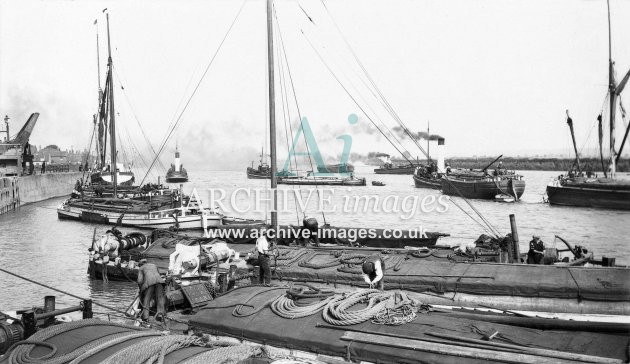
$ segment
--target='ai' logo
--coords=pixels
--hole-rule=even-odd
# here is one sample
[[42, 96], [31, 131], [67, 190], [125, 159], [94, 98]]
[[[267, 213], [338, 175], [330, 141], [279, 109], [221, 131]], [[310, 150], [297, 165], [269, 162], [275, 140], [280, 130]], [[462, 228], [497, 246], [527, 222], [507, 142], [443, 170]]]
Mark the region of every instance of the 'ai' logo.
[[[317, 171], [313, 171], [313, 175], [319, 176], [323, 176], [330, 173], [325, 164], [320, 152], [312, 130], [306, 117], [301, 120], [299, 128], [296, 133], [287, 158], [283, 167], [283, 171], [279, 173], [284, 176], [295, 176], [295, 173], [289, 171], [289, 165], [290, 161], [293, 156], [305, 156], [313, 158], [317, 166]], [[340, 166], [347, 166], [352, 144], [352, 136], [345, 134], [335, 138], [344, 142], [340, 162]], [[307, 152], [299, 152], [295, 150], [301, 135], [303, 133], [307, 146]], [[353, 125], [358, 122], [358, 116], [355, 114], [350, 114], [348, 117], [349, 124]], [[342, 168], [339, 174], [350, 176], [352, 173]]]

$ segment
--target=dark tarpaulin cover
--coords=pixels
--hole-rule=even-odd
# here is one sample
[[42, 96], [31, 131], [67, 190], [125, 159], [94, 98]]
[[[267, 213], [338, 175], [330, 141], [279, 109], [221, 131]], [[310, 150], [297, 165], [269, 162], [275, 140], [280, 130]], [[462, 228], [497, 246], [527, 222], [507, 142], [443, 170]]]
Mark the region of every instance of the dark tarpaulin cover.
[[[367, 360], [375, 362], [395, 362], [399, 363], [422, 362], [436, 362], [440, 363], [461, 362], [462, 358], [370, 344], [352, 343], [340, 339], [345, 331], [316, 327], [317, 324], [326, 324], [320, 313], [305, 318], [295, 319], [285, 319], [274, 314], [267, 305], [285, 292], [281, 289], [264, 292], [265, 287], [248, 287], [238, 289], [218, 298], [191, 318], [188, 325], [199, 331], [220, 335], [226, 335], [261, 343], [288, 348], [344, 357], [349, 353], [352, 360]], [[369, 322], [348, 326], [349, 329], [360, 330], [376, 334], [381, 333], [427, 338], [426, 332], [448, 334], [471, 338], [480, 339], [483, 333], [500, 332], [499, 342], [507, 343], [511, 341], [518, 345], [529, 345], [548, 349], [565, 351], [598, 356], [612, 357], [627, 360], [626, 352], [629, 342], [629, 335], [602, 334], [587, 332], [545, 331], [459, 318], [454, 318], [430, 314], [419, 314], [413, 322], [400, 326], [375, 325]], [[240, 313], [247, 313], [259, 309], [263, 304], [267, 306], [251, 316], [243, 317], [236, 317], [231, 314], [235, 306], [246, 301], [255, 308], [242, 308]], [[465, 358], [466, 362], [472, 362], [472, 359]]]
[[[419, 292], [430, 290], [437, 293], [448, 292], [456, 292], [483, 295], [499, 295], [554, 298], [574, 298], [598, 301], [630, 301], [630, 270], [621, 268], [599, 268], [512, 264], [478, 263], [458, 263], [418, 258], [411, 258], [402, 262], [398, 271], [394, 271], [392, 265], [386, 261], [385, 282], [388, 289], [398, 288]], [[363, 284], [362, 275], [337, 271], [341, 265], [328, 268], [316, 269], [300, 267], [296, 261], [288, 266], [278, 266], [276, 273], [280, 279], [289, 279], [323, 281], [330, 283]], [[333, 256], [320, 255], [312, 259], [310, 263], [320, 264], [334, 260]], [[355, 265], [352, 269], [358, 272], [360, 268]]]

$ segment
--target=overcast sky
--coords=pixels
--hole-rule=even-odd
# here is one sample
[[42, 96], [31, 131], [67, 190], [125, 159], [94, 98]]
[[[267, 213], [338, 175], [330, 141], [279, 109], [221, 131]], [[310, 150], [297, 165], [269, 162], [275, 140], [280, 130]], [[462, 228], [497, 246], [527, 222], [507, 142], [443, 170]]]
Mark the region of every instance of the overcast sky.
[[[608, 51], [606, 2], [602, 0], [478, 1], [326, 0], [326, 6], [366, 69], [406, 125], [414, 131], [425, 130], [429, 121], [433, 132], [445, 137], [449, 156], [571, 153], [570, 139], [565, 120], [565, 109], [571, 110], [580, 147], [594, 148], [597, 136], [594, 122], [606, 96]], [[124, 148], [145, 150], [146, 146], [137, 121], [156, 147], [172, 121], [176, 119], [243, 2], [239, 1], [49, 1], [0, 0], [0, 113], [10, 115], [14, 133], [33, 111], [42, 113], [30, 142], [36, 145], [56, 144], [64, 147], [85, 148], [90, 138], [92, 117], [97, 107], [97, 63], [94, 19], [98, 19], [102, 75], [106, 61], [105, 7], [110, 14], [119, 130]], [[165, 151], [169, 161], [177, 138], [185, 161], [212, 169], [239, 168], [256, 158], [265, 140], [267, 120], [266, 42], [265, 1], [249, 0], [181, 120], [181, 124]], [[380, 151], [396, 155], [396, 150], [374, 129], [364, 112], [391, 128], [396, 125], [358, 77], [359, 69], [320, 0], [276, 0], [276, 10], [301, 114], [308, 118], [325, 159], [340, 155], [343, 143], [335, 138], [344, 133], [353, 136], [352, 152]], [[613, 57], [619, 80], [630, 68], [630, 0], [611, 0]], [[309, 44], [309, 40], [360, 105], [356, 105], [334, 79]], [[278, 116], [279, 160], [286, 157], [285, 120]], [[348, 124], [348, 114], [359, 115], [358, 124]], [[291, 122], [295, 133], [297, 114], [292, 106]], [[618, 144], [625, 124], [618, 120]], [[418, 153], [408, 141], [403, 143], [412, 154]], [[622, 98], [630, 108], [629, 91]], [[277, 112], [282, 115], [279, 89]]]

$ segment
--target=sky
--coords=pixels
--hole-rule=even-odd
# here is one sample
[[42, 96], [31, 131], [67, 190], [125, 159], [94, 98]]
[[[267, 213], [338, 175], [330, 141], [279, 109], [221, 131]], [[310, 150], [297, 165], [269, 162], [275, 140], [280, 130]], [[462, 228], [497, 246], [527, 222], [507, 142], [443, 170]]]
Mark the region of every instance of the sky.
[[[384, 130], [397, 126], [354, 59], [353, 51], [397, 116], [414, 132], [430, 130], [446, 139], [446, 156], [505, 156], [569, 155], [573, 152], [564, 110], [569, 109], [575, 125], [578, 146], [583, 153], [593, 153], [597, 138], [595, 120], [606, 98], [608, 71], [608, 44], [606, 2], [601, 0], [555, 0], [551, 1], [469, 0], [419, 1], [405, 0], [276, 0], [276, 38], [281, 33], [283, 48], [276, 39], [276, 52], [285, 51], [292, 87], [282, 53], [276, 53], [276, 102], [279, 164], [287, 157], [287, 142], [297, 130], [298, 114], [307, 118], [324, 159], [335, 161], [345, 146], [338, 136], [351, 135], [353, 153], [384, 152], [397, 156], [397, 150], [378, 131], [371, 120]], [[105, 74], [107, 37], [104, 9], [109, 12], [118, 127], [121, 145], [132, 159], [149, 165], [148, 141], [157, 149], [174, 120], [180, 120], [161, 157], [164, 164], [170, 163], [177, 142], [184, 163], [211, 169], [240, 169], [257, 159], [262, 147], [268, 145], [266, 5], [264, 0], [170, 1], [65, 1], [0, 0], [0, 113], [11, 118], [12, 135], [37, 110], [41, 115], [30, 142], [35, 145], [56, 144], [63, 148], [86, 149], [92, 130], [92, 115], [96, 112], [98, 83], [96, 33], [100, 36], [101, 85]], [[611, 0], [612, 45], [618, 80], [630, 69], [630, 0]], [[238, 12], [238, 17], [203, 79], [202, 75]], [[399, 134], [395, 136], [412, 155], [420, 154], [415, 145]], [[617, 144], [622, 139], [625, 123], [618, 118]], [[358, 115], [358, 123], [348, 123], [349, 115]], [[628, 91], [621, 97], [625, 105], [630, 105]], [[285, 104], [282, 90], [288, 90]]]

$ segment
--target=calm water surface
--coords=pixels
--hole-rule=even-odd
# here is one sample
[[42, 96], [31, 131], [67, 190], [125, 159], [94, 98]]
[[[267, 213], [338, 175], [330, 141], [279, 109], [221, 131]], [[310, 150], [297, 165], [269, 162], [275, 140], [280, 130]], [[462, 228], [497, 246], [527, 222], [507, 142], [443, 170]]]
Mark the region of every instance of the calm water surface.
[[[88, 259], [87, 250], [90, 245], [95, 226], [79, 222], [58, 220], [55, 209], [64, 198], [58, 198], [24, 206], [14, 212], [0, 216], [0, 267], [82, 297], [91, 297], [94, 301], [125, 309], [137, 292], [137, 287], [132, 283], [91, 281], [86, 273]], [[522, 252], [533, 234], [540, 235], [547, 246], [554, 246], [554, 235], [561, 236], [573, 244], [582, 244], [594, 251], [597, 257], [605, 256], [616, 257], [618, 264], [630, 265], [630, 212], [551, 206], [542, 202], [545, 186], [559, 172], [523, 171], [528, 186], [520, 203], [509, 204], [475, 200], [472, 204], [502, 233], [510, 232], [508, 214], [516, 214]], [[365, 212], [361, 209], [343, 213], [344, 200], [364, 195], [377, 196], [381, 201], [390, 195], [399, 196], [400, 200], [407, 196], [417, 196], [421, 199], [428, 195], [439, 197], [440, 193], [432, 190], [414, 188], [411, 175], [375, 175], [369, 166], [358, 166], [356, 170], [357, 175], [367, 177], [368, 187], [338, 188], [321, 193], [331, 201], [324, 207], [337, 209], [337, 213], [326, 213], [326, 220], [333, 225], [399, 228], [418, 228], [449, 233], [453, 236], [442, 242], [454, 244], [473, 240], [486, 231], [452, 203], [444, 213], [418, 211], [411, 219], [400, 218], [401, 213]], [[78, 300], [18, 279], [0, 272], [0, 310], [14, 310], [42, 304], [44, 295], [56, 294], [58, 306], [76, 305]], [[239, 188], [264, 188], [269, 181], [247, 180], [243, 167], [243, 171], [190, 171], [191, 181], [183, 187], [189, 193], [194, 186], [203, 200], [207, 200], [209, 188], [224, 189], [228, 195]], [[287, 204], [288, 210], [280, 214], [281, 223], [296, 223], [295, 200], [289, 190]], [[317, 194], [313, 192], [305, 213], [322, 221], [322, 215], [315, 210], [318, 203]], [[243, 208], [250, 204], [254, 207], [254, 197], [240, 193], [237, 199], [238, 207]], [[248, 212], [247, 217], [263, 218], [268, 214], [263, 210]], [[370, 186], [372, 179], [386, 182], [386, 187]], [[230, 205], [227, 200], [225, 214], [238, 215]], [[307, 202], [308, 188], [301, 187], [303, 201]], [[108, 227], [96, 226], [98, 234], [103, 233]], [[298, 189], [293, 187], [281, 186], [282, 190]], [[125, 233], [133, 229], [122, 229]], [[96, 307], [95, 311], [105, 311]]]

